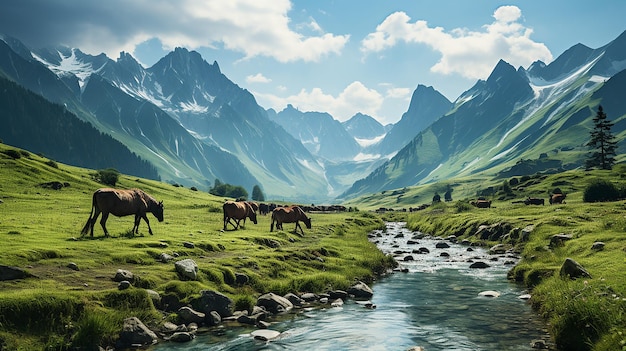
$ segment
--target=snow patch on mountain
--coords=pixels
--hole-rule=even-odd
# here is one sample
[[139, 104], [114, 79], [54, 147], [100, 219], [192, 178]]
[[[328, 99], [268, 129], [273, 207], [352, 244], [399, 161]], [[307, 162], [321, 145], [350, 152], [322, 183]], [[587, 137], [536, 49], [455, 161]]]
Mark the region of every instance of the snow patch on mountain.
[[64, 76], [73, 75], [79, 79], [79, 86], [82, 88], [88, 78], [91, 74], [99, 72], [104, 66], [94, 68], [91, 63], [82, 62], [76, 58], [76, 49], [72, 49], [70, 56], [64, 56], [60, 51], [56, 51], [61, 59], [59, 65], [52, 64], [41, 57], [33, 53], [31, 53], [34, 58], [43, 64], [60, 77]]
[[519, 145], [521, 143], [527, 138], [529, 137], [527, 136], [523, 138], [510, 148], [501, 152], [490, 159], [490, 161], [498, 160], [499, 159], [505, 156], [516, 149]]
[[481, 157], [476, 157], [475, 159], [470, 162], [466, 165], [465, 166], [461, 171], [461, 172], [465, 172], [465, 171], [470, 169], [473, 166], [478, 163], [481, 159]]
[[371, 139], [367, 139], [355, 138], [356, 142], [362, 147], [367, 147], [378, 143], [384, 138], [386, 134], [382, 134], [384, 135], [381, 135]]

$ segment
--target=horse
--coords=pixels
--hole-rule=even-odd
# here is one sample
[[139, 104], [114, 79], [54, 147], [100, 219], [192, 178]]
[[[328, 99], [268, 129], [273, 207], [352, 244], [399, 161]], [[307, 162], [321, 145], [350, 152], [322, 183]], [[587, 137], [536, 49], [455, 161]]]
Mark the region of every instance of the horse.
[[102, 188], [95, 191], [92, 197], [92, 210], [86, 224], [80, 233], [85, 236], [89, 230], [92, 238], [95, 223], [101, 212], [102, 216], [100, 223], [103, 229], [105, 236], [108, 237], [109, 233], [106, 227], [106, 222], [110, 213], [118, 217], [131, 215], [135, 215], [134, 225], [132, 231], [133, 233], [138, 234], [138, 228], [142, 217], [148, 226], [149, 234], [153, 235], [149, 221], [146, 215], [149, 211], [157, 218], [159, 222], [163, 222], [163, 202], [157, 200], [140, 189], [128, 189], [130, 190], [107, 188]]
[[550, 204], [558, 204], [565, 203], [566, 194], [552, 194], [549, 199]]
[[478, 201], [474, 201], [470, 202], [470, 204], [478, 208], [491, 208], [491, 200], [487, 201], [488, 200], [476, 200]]
[[[228, 223], [229, 223], [236, 229], [240, 226], [240, 222], [242, 219], [244, 220], [243, 225], [245, 225], [246, 218], [250, 218], [251, 221], [255, 224], [257, 224], [257, 220], [256, 213], [252, 207], [249, 202], [242, 202], [228, 201], [223, 204], [224, 222], [224, 229], [225, 231]], [[236, 224], [231, 223], [231, 219], [235, 220]]]
[[293, 206], [283, 207], [279, 207], [275, 208], [272, 212], [272, 219], [270, 229], [272, 232], [274, 228], [274, 223], [276, 223], [276, 228], [282, 230], [282, 223], [294, 223], [295, 221], [296, 226], [293, 232], [297, 233], [297, 229], [299, 228], [304, 236], [304, 233], [302, 228], [299, 223], [299, 221], [304, 222], [307, 228], [311, 230], [311, 219], [307, 217], [303, 210], [298, 206]]
[[541, 198], [536, 198], [528, 197], [524, 202], [525, 205], [545, 205], [545, 199]]

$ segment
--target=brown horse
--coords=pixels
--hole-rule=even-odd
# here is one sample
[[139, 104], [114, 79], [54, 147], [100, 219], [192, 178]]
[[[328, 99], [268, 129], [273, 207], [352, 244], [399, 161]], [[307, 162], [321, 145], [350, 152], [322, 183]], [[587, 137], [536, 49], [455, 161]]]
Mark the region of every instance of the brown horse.
[[565, 203], [566, 194], [552, 194], [549, 199], [550, 204], [558, 204]]
[[102, 216], [100, 223], [103, 229], [105, 236], [110, 236], [105, 224], [110, 213], [118, 217], [130, 215], [136, 215], [132, 232], [138, 234], [139, 223], [143, 217], [148, 226], [150, 235], [153, 234], [146, 214], [150, 212], [157, 218], [159, 222], [163, 222], [163, 203], [157, 200], [140, 189], [132, 189], [128, 190], [107, 188], [102, 188], [95, 191], [92, 198], [92, 210], [89, 218], [82, 230], [80, 234], [85, 235], [89, 231], [92, 238], [95, 223], [101, 212]]
[[[240, 202], [228, 201], [223, 204], [224, 222], [224, 229], [225, 231], [228, 223], [229, 223], [236, 229], [238, 228], [241, 220], [243, 219], [243, 225], [245, 225], [246, 218], [250, 218], [250, 219], [254, 224], [258, 224], [257, 223], [256, 213], [250, 203], [246, 202]], [[231, 223], [231, 219], [235, 220], [236, 224]]]
[[290, 206], [286, 207], [278, 207], [273, 210], [270, 231], [273, 231], [274, 227], [274, 223], [276, 223], [276, 228], [282, 230], [282, 223], [294, 223], [295, 221], [296, 226], [293, 232], [297, 233], [297, 229], [299, 228], [304, 236], [304, 233], [302, 228], [299, 223], [299, 221], [304, 222], [307, 228], [311, 230], [311, 219], [307, 217], [303, 210], [298, 206]]

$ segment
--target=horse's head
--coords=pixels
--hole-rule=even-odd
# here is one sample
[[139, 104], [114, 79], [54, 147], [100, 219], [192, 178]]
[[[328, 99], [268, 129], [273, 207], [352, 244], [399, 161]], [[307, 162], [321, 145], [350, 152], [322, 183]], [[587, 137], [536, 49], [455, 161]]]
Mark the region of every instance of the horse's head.
[[163, 209], [164, 209], [162, 200], [155, 207], [152, 212], [159, 222], [161, 222], [164, 220], [163, 213]]
[[305, 216], [305, 218], [303, 218], [303, 222], [304, 222], [307, 228], [307, 229], [311, 229], [311, 218]]
[[257, 217], [256, 212], [250, 203], [246, 202], [245, 203], [247, 210], [247, 215], [254, 224], [257, 224]]

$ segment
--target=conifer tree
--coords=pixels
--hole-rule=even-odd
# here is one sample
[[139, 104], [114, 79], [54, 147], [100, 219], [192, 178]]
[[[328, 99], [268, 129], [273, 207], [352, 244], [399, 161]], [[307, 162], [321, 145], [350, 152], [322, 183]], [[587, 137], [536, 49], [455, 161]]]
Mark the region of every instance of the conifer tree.
[[252, 200], [257, 201], [265, 201], [264, 195], [259, 185], [255, 185], [253, 188], [252, 193]]
[[611, 132], [611, 130], [613, 123], [608, 120], [606, 115], [603, 111], [602, 106], [598, 106], [597, 114], [593, 119], [594, 127], [590, 133], [591, 138], [588, 145], [592, 151], [589, 158], [586, 162], [587, 169], [593, 168], [606, 169], [606, 170], [611, 169], [615, 162], [614, 156], [616, 155], [617, 142]]

